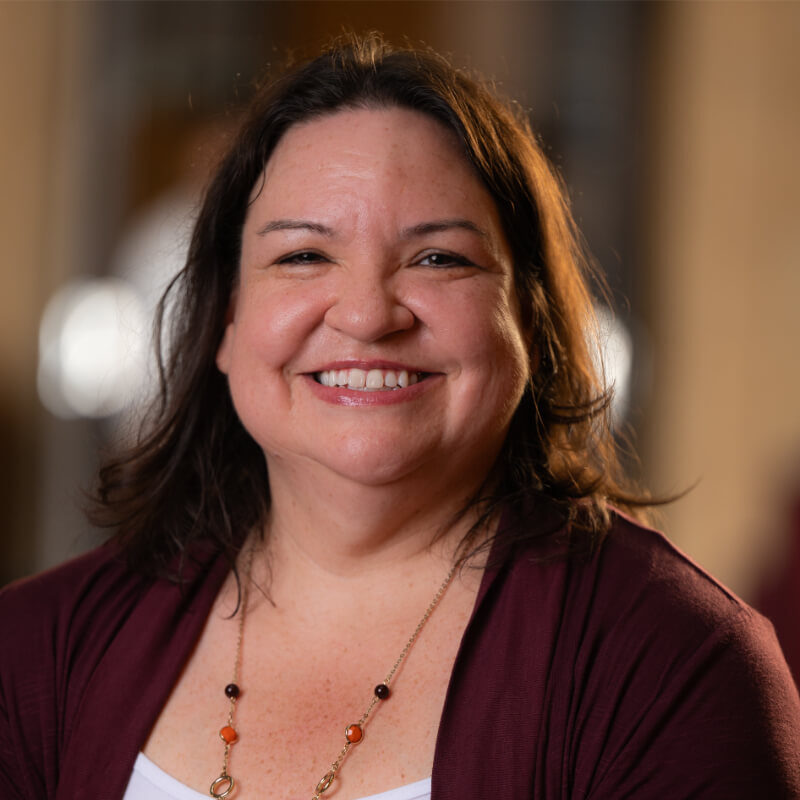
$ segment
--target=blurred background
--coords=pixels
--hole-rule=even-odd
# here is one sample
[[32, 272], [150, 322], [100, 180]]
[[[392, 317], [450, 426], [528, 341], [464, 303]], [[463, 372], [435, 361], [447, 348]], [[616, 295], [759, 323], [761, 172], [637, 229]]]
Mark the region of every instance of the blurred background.
[[195, 205], [208, 174], [257, 78], [292, 55], [311, 54], [342, 29], [382, 31], [391, 41], [425, 42], [489, 78], [524, 107], [568, 186], [577, 218], [612, 290], [616, 315], [607, 317], [609, 357], [616, 366], [619, 426], [633, 430], [644, 482], [656, 493], [671, 493], [697, 484], [686, 497], [662, 510], [660, 523], [683, 550], [774, 619], [797, 677], [800, 665], [800, 347], [800, 101], [800, 3], [300, 2], [7, 2], [0, 5], [0, 158], [3, 260], [0, 282], [0, 493], [4, 520], [0, 545], [0, 583], [51, 566], [99, 541], [79, 511], [102, 447], [133, 419], [124, 403], [149, 391], [146, 333], [159, 292], [180, 265]]

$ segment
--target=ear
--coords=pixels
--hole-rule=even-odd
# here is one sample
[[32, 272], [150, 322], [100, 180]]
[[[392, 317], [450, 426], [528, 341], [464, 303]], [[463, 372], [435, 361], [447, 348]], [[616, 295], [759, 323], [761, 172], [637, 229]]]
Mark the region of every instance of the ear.
[[216, 364], [218, 368], [226, 376], [229, 372], [233, 354], [235, 334], [235, 323], [236, 309], [238, 297], [238, 289], [234, 288], [229, 303], [225, 318], [225, 326], [220, 344], [217, 350], [216, 357]]

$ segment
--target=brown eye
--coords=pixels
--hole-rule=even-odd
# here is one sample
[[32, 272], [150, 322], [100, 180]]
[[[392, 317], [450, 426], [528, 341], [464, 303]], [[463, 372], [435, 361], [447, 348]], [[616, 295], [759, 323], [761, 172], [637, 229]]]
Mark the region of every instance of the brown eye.
[[310, 251], [298, 251], [300, 252], [291, 253], [278, 259], [276, 263], [284, 264], [310, 265], [326, 261], [325, 257], [316, 252]]
[[418, 263], [422, 266], [428, 266], [438, 268], [446, 268], [464, 266], [475, 266], [470, 260], [456, 254], [444, 252], [433, 252], [427, 254], [420, 259]]

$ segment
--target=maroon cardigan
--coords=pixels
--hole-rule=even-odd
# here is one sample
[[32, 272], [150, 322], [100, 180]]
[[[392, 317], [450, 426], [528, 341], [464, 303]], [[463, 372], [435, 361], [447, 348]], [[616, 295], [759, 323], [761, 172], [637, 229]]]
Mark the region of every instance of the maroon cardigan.
[[[563, 800], [581, 798], [723, 799], [800, 798], [800, 700], [769, 623], [673, 548], [661, 535], [618, 516], [600, 552], [589, 560], [567, 559], [542, 561], [532, 549], [487, 570], [453, 670], [437, 741], [432, 782], [432, 800]], [[123, 795], [134, 761], [196, 641], [227, 571], [223, 559], [213, 557], [194, 571], [183, 593], [167, 582], [148, 582], [126, 571], [112, 546], [106, 546], [45, 574], [11, 585], [0, 594], [0, 624], [3, 646], [0, 668], [0, 777], [7, 793], [24, 800], [117, 800]]]

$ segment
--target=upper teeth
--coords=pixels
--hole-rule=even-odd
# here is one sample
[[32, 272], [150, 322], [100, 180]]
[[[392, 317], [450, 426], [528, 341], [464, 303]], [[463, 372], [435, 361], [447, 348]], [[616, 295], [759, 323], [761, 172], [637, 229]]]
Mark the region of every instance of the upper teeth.
[[325, 386], [340, 386], [358, 390], [371, 391], [386, 389], [404, 388], [419, 382], [419, 373], [414, 372], [376, 369], [366, 370], [354, 368], [350, 369], [328, 370], [317, 373], [316, 378], [318, 382]]

